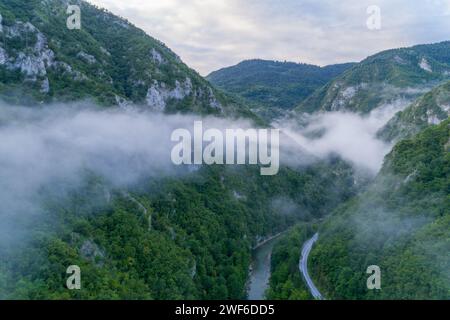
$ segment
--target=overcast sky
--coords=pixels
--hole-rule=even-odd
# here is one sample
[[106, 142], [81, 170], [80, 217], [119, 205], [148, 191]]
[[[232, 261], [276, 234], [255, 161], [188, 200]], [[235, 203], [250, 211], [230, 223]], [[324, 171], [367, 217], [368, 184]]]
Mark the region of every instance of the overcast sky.
[[[245, 59], [258, 58], [276, 60], [284, 60], [322, 65], [360, 60], [381, 50], [418, 44], [450, 40], [450, 0], [274, 0], [88, 0], [93, 3], [127, 19], [154, 37], [162, 41], [177, 53], [188, 65], [204, 75], [223, 67], [233, 65]], [[373, 4], [381, 8], [381, 30], [369, 30], [366, 24], [368, 17], [367, 8]]]

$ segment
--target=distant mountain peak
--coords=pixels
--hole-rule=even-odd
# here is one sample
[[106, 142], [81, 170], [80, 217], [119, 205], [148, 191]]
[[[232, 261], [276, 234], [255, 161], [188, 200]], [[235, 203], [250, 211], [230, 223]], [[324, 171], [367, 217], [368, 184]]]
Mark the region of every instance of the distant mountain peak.
[[295, 107], [315, 90], [323, 85], [336, 76], [353, 66], [353, 63], [333, 65], [322, 67], [304, 63], [286, 62], [257, 59], [252, 59], [243, 61], [236, 65], [218, 70], [207, 76], [207, 79], [215, 85], [224, 90], [239, 96], [254, 104], [253, 110], [269, 119], [276, 117]]

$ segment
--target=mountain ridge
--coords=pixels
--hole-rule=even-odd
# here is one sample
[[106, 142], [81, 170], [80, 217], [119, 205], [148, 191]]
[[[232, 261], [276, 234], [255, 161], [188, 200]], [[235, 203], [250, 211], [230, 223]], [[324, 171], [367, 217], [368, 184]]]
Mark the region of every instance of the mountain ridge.
[[[26, 241], [16, 241], [13, 246], [0, 240], [0, 299], [244, 299], [252, 249], [257, 239], [286, 229], [296, 221], [326, 214], [337, 203], [354, 193], [353, 168], [337, 159], [315, 163], [298, 171], [283, 166], [275, 177], [260, 176], [259, 168], [251, 166], [198, 166], [186, 168], [185, 176], [140, 176], [135, 186], [125, 186], [109, 183], [107, 173], [81, 172], [73, 189], [66, 168], [40, 154], [33, 154], [33, 163], [41, 162], [62, 174], [62, 181], [56, 186], [40, 186], [38, 194], [32, 193], [34, 206], [14, 212], [0, 200], [1, 238], [16, 238], [15, 230], [26, 233]], [[147, 110], [159, 109], [167, 113], [192, 113], [199, 117], [209, 115], [229, 118], [231, 123], [237, 116], [259, 119], [240, 102], [216, 89], [181, 62], [173, 52], [126, 21], [94, 6], [79, 1], [33, 0], [5, 0], [0, 3], [2, 17], [0, 79], [0, 98], [14, 105], [13, 112], [42, 112], [41, 105], [92, 100], [98, 104], [88, 104], [97, 114], [108, 115], [102, 108], [141, 105]], [[66, 29], [66, 7], [69, 3], [82, 5], [82, 30]], [[82, 271], [82, 290], [66, 290], [67, 266], [78, 265]], [[13, 122], [1, 104], [0, 113], [5, 112], [0, 128], [7, 133], [11, 126], [22, 132], [22, 123]], [[273, 204], [287, 199], [302, 212], [280, 212]], [[0, 139], [1, 147], [24, 147], [14, 139]], [[122, 136], [127, 127], [108, 123], [107, 127]], [[30, 178], [20, 171], [12, 183]], [[58, 144], [53, 152], [65, 155], [64, 145]], [[52, 134], [45, 137], [43, 145], [52, 145]], [[137, 155], [137, 162], [121, 164], [133, 169], [135, 164], [142, 165]], [[105, 157], [106, 164], [114, 161], [115, 146], [111, 156]], [[132, 154], [135, 139], [124, 150]], [[102, 153], [93, 144], [96, 157], [102, 158]], [[3, 164], [0, 175], [12, 168]], [[89, 128], [96, 127], [100, 123], [88, 122]], [[24, 127], [29, 126], [28, 117], [24, 117]], [[30, 108], [14, 108], [25, 103]], [[64, 134], [65, 127], [54, 131]], [[36, 126], [37, 133], [46, 124]], [[80, 143], [91, 142], [87, 136]], [[171, 165], [169, 151], [166, 160]]]
[[[363, 193], [339, 207], [327, 220], [321, 228], [321, 238], [312, 253], [312, 271], [321, 288], [327, 291], [327, 297], [339, 299], [448, 299], [450, 291], [450, 276], [448, 272], [450, 264], [449, 250], [450, 199], [447, 194], [450, 183], [450, 120], [445, 120], [441, 124], [429, 127], [409, 139], [400, 141], [386, 157], [383, 167], [373, 184]], [[369, 290], [365, 287], [367, 276], [365, 272], [369, 265], [378, 265], [382, 270], [382, 290]]]
[[387, 50], [368, 57], [328, 83], [323, 87], [317, 90], [298, 106], [294, 110], [299, 113], [305, 112], [310, 113], [320, 111], [348, 111], [360, 113], [367, 113], [379, 106], [401, 100], [412, 101], [441, 83], [450, 78], [450, 41], [439, 42], [439, 43]]
[[314, 65], [302, 63], [274, 61], [270, 60], [254, 59], [243, 61], [236, 65], [224, 68], [213, 72], [205, 78], [218, 87], [226, 91], [241, 97], [251, 104], [257, 113], [266, 115], [266, 118], [272, 118], [282, 114], [286, 111], [292, 109], [315, 90], [325, 84], [331, 79], [353, 66], [353, 63], [339, 64], [321, 67]]
[[153, 38], [127, 21], [84, 1], [74, 1], [69, 3], [80, 5], [82, 26], [80, 30], [69, 30], [66, 25], [68, 1], [59, 0], [31, 1], [6, 0], [0, 3], [0, 13], [2, 17], [2, 27], [0, 31], [0, 75], [3, 80], [0, 86], [0, 97], [8, 103], [30, 105], [41, 103], [61, 102], [91, 99], [100, 105], [125, 107], [132, 104], [170, 113], [183, 112], [256, 118], [242, 103], [212, 86], [195, 71], [184, 64], [176, 54], [161, 42]]
[[398, 113], [379, 131], [378, 136], [387, 141], [398, 141], [402, 139], [409, 138], [413, 136], [429, 126], [438, 124], [450, 117], [450, 82], [446, 82], [422, 96], [404, 110]]

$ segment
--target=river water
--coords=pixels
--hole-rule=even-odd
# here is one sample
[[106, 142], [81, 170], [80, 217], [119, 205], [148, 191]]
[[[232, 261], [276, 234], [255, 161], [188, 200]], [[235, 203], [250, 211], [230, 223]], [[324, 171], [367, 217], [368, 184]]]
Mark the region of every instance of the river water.
[[248, 300], [263, 300], [265, 297], [265, 292], [268, 287], [271, 273], [271, 254], [274, 246], [279, 239], [278, 237], [277, 237], [263, 244], [255, 249], [252, 254], [252, 270], [250, 274], [248, 291], [247, 292]]

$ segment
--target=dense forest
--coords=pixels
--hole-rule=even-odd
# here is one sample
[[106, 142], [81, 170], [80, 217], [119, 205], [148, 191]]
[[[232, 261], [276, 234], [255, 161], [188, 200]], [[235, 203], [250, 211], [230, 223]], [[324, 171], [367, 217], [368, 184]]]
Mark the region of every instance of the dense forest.
[[295, 110], [300, 113], [304, 112], [329, 111], [347, 111], [365, 114], [380, 106], [405, 101], [412, 101], [430, 90], [441, 82], [449, 79], [450, 73], [450, 41], [438, 43], [389, 50], [378, 53], [365, 59], [317, 90], [301, 103]]
[[299, 261], [301, 252], [301, 248], [304, 242], [312, 236], [314, 227], [309, 224], [302, 223], [297, 225], [278, 241], [273, 250], [271, 258], [271, 276], [269, 286], [266, 295], [267, 299], [280, 300], [308, 300], [312, 298], [303, 280], [299, 271]]
[[[328, 297], [342, 299], [447, 299], [450, 295], [450, 236], [448, 231], [450, 226], [450, 123], [448, 119], [438, 126], [432, 126], [411, 139], [404, 140], [397, 144], [386, 158], [384, 166], [373, 185], [365, 192], [340, 207], [320, 228], [321, 238], [312, 253], [311, 260], [313, 276]], [[378, 265], [382, 272], [382, 290], [367, 290], [366, 285], [366, 268], [371, 265]]]
[[339, 64], [322, 67], [300, 63], [259, 60], [248, 60], [231, 67], [221, 69], [213, 72], [206, 77], [211, 83], [228, 92], [243, 98], [251, 106], [253, 110], [263, 117], [269, 120], [280, 116], [285, 116], [287, 111], [291, 110], [298, 105], [317, 89], [321, 87], [334, 78], [353, 66], [353, 63]]
[[[261, 177], [257, 167], [200, 167], [181, 177], [141, 177], [140, 183], [126, 188], [113, 186], [97, 172], [85, 172], [79, 175], [84, 185], [74, 189], [64, 181], [55, 181], [56, 186], [42, 186], [34, 199], [40, 206], [28, 208], [26, 215], [10, 215], [6, 208], [1, 209], [2, 220], [14, 241], [8, 238], [0, 244], [0, 299], [194, 299], [244, 298], [252, 246], [257, 240], [286, 229], [297, 221], [308, 221], [325, 215], [335, 206], [355, 193], [353, 169], [338, 158], [295, 169], [282, 168], [275, 178]], [[105, 108], [127, 107], [132, 104], [150, 108], [159, 103], [165, 113], [178, 112], [246, 118], [263, 124], [247, 107], [228, 95], [217, 90], [187, 66], [167, 47], [124, 20], [84, 2], [77, 2], [83, 11], [83, 29], [75, 32], [66, 28], [66, 2], [57, 0], [43, 1], [6, 0], [0, 4], [2, 23], [1, 33], [0, 98], [7, 103], [35, 108], [46, 103], [87, 101]], [[70, 291], [66, 289], [67, 269], [71, 265], [79, 265], [82, 271], [84, 290]]]
[[179, 57], [163, 43], [153, 38], [127, 21], [84, 1], [76, 1], [82, 10], [83, 27], [79, 30], [71, 30], [66, 27], [67, 13], [67, 1], [56, 0], [40, 1], [5, 0], [0, 3], [0, 11], [3, 26], [0, 30], [0, 49], [4, 62], [0, 63], [0, 95], [3, 101], [12, 104], [31, 105], [46, 103], [82, 101], [91, 101], [103, 107], [116, 106], [126, 107], [133, 104], [164, 111], [168, 113], [180, 113], [195, 112], [196, 114], [251, 118], [255, 121], [260, 121], [247, 107], [234, 97], [226, 94], [212, 86], [196, 72], [183, 63]]
[[413, 136], [430, 125], [436, 124], [448, 118], [450, 109], [450, 82], [447, 82], [435, 88], [418, 99], [404, 110], [396, 114], [379, 132], [380, 138], [390, 141], [398, 141], [405, 138], [409, 138]]

